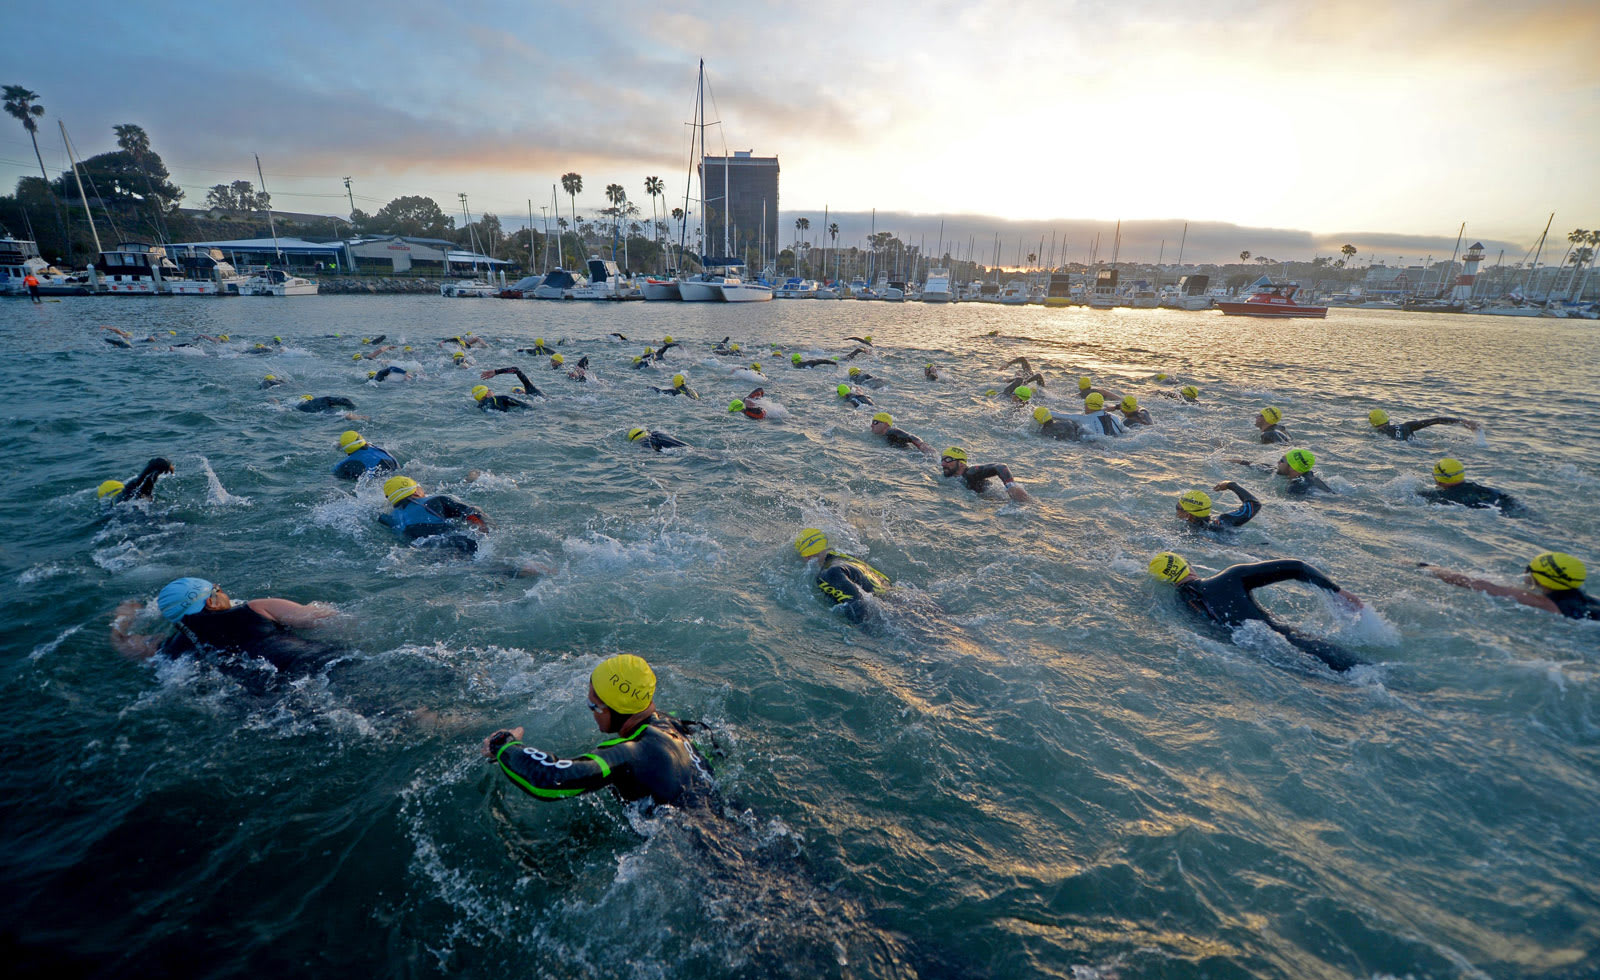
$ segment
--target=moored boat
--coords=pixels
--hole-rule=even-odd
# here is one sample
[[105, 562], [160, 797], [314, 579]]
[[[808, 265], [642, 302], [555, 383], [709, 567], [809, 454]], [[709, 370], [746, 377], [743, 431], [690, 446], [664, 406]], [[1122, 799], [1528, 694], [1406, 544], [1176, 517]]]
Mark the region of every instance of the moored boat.
[[1234, 315], [1276, 318], [1325, 318], [1329, 309], [1325, 306], [1298, 305], [1293, 298], [1299, 288], [1298, 284], [1289, 282], [1273, 283], [1267, 277], [1263, 277], [1250, 287], [1253, 294], [1245, 301], [1219, 301], [1214, 305], [1226, 315]]

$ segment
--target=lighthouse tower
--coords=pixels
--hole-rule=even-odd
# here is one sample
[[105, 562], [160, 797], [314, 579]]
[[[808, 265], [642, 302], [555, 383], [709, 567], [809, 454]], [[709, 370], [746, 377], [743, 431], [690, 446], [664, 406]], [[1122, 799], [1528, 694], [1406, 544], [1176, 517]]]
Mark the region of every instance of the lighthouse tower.
[[1458, 305], [1467, 303], [1471, 299], [1477, 271], [1484, 257], [1484, 247], [1481, 242], [1470, 245], [1463, 258], [1463, 270], [1456, 280], [1451, 293], [1451, 302]]

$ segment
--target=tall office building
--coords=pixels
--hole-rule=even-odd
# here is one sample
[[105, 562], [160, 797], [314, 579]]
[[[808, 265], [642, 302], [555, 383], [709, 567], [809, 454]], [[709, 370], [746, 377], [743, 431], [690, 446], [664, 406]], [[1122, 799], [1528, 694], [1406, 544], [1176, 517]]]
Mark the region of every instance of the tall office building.
[[707, 242], [705, 254], [719, 257], [723, 252], [725, 212], [728, 219], [727, 239], [731, 245], [731, 257], [758, 271], [762, 261], [775, 262], [779, 250], [778, 189], [780, 167], [777, 157], [754, 157], [752, 151], [735, 151], [731, 157], [705, 157], [703, 169]]

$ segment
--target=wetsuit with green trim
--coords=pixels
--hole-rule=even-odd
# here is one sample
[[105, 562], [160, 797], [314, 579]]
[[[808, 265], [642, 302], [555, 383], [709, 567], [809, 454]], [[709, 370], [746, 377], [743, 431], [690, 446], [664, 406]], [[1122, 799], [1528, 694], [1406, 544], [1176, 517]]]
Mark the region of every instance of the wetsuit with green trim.
[[1335, 671], [1345, 671], [1364, 662], [1353, 654], [1325, 641], [1305, 635], [1272, 619], [1253, 599], [1251, 592], [1255, 589], [1285, 581], [1301, 581], [1329, 592], [1338, 592], [1340, 587], [1312, 566], [1295, 559], [1279, 559], [1250, 564], [1235, 565], [1207, 578], [1192, 578], [1178, 587], [1179, 595], [1192, 610], [1217, 624], [1232, 628], [1249, 621], [1259, 621], [1281, 635], [1293, 645], [1316, 657]]
[[843, 606], [846, 615], [853, 621], [858, 622], [867, 617], [868, 609], [862, 600], [865, 595], [885, 591], [892, 585], [888, 577], [860, 559], [834, 550], [830, 550], [824, 555], [816, 582], [817, 588], [837, 605]]
[[1504, 514], [1511, 515], [1520, 505], [1511, 495], [1471, 481], [1463, 481], [1452, 485], [1445, 485], [1419, 491], [1419, 496], [1434, 503], [1453, 503], [1472, 508], [1497, 508]]
[[1467, 420], [1453, 417], [1436, 417], [1403, 423], [1387, 423], [1381, 426], [1374, 426], [1374, 430], [1396, 440], [1410, 440], [1415, 432], [1420, 429], [1440, 424], [1452, 424], [1463, 425], [1467, 424]]
[[1236, 483], [1229, 481], [1221, 486], [1237, 495], [1242, 505], [1232, 512], [1214, 515], [1204, 522], [1186, 522], [1190, 529], [1196, 531], [1221, 531], [1242, 526], [1252, 519], [1260, 511], [1261, 502], [1247, 490]]
[[491, 748], [500, 769], [514, 784], [534, 798], [544, 801], [565, 799], [609, 787], [625, 802], [649, 797], [656, 805], [687, 805], [698, 801], [710, 790], [708, 770], [695, 751], [680, 723], [657, 713], [630, 734], [601, 741], [594, 751], [567, 760], [512, 739]]
[[356, 409], [355, 403], [349, 399], [341, 396], [321, 396], [310, 399], [303, 399], [295, 407], [297, 411], [312, 413], [331, 411], [339, 409]]

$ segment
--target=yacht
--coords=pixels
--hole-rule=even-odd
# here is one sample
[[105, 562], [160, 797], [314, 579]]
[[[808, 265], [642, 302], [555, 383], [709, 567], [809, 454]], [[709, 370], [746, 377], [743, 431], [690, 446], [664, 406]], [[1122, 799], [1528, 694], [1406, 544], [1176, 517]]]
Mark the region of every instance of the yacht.
[[39, 293], [44, 296], [87, 295], [91, 292], [82, 278], [63, 275], [54, 267], [48, 265], [40, 256], [35, 242], [8, 237], [0, 240], [0, 295], [22, 295], [28, 292], [23, 280], [31, 273], [39, 282]]
[[587, 263], [589, 276], [587, 284], [577, 286], [573, 289], [571, 298], [579, 300], [621, 300], [631, 289], [624, 281], [614, 261], [602, 260], [597, 256], [591, 256]]
[[924, 285], [921, 296], [922, 302], [929, 303], [946, 303], [953, 302], [957, 299], [951, 287], [949, 270], [944, 268], [934, 268], [929, 270], [927, 279]]
[[804, 279], [800, 277], [788, 277], [783, 284], [775, 292], [775, 299], [803, 299], [816, 298], [819, 287], [816, 281]]
[[220, 249], [197, 246], [176, 246], [174, 256], [182, 277], [163, 281], [164, 291], [170, 295], [238, 295], [238, 288], [245, 280], [225, 258]]
[[1035, 283], [1029, 287], [1027, 295], [1027, 303], [1030, 305], [1044, 305], [1046, 297], [1045, 286]]
[[1146, 280], [1140, 280], [1135, 283], [1129, 299], [1129, 305], [1135, 308], [1144, 309], [1153, 309], [1159, 307], [1159, 296]]
[[440, 286], [440, 295], [444, 297], [457, 298], [481, 298], [497, 296], [499, 291], [493, 284], [481, 279], [442, 282]]
[[898, 281], [887, 281], [880, 290], [880, 299], [889, 302], [904, 302], [906, 298], [906, 283]]
[[999, 302], [1005, 305], [1025, 305], [1028, 299], [1026, 285], [1020, 280], [1009, 281], [1000, 293]]
[[1122, 304], [1118, 292], [1118, 271], [1114, 269], [1101, 269], [1097, 274], [1093, 291], [1089, 298], [1089, 304], [1092, 308], [1101, 309], [1109, 309]]
[[1165, 307], [1192, 311], [1211, 309], [1214, 300], [1209, 294], [1209, 275], [1197, 274], [1184, 276], [1179, 279], [1174, 292], [1167, 294], [1162, 303]]
[[769, 301], [774, 298], [774, 291], [772, 287], [758, 280], [746, 280], [737, 275], [738, 267], [729, 269], [730, 274], [724, 277], [716, 288], [725, 302], [756, 302]]
[[240, 296], [291, 296], [318, 295], [318, 284], [313, 281], [289, 275], [283, 270], [270, 268], [239, 283], [238, 291]]
[[524, 290], [524, 298], [547, 300], [559, 300], [572, 299], [581, 281], [571, 273], [561, 268], [557, 267], [544, 275], [530, 292]]
[[1051, 272], [1045, 296], [1043, 302], [1046, 307], [1065, 307], [1073, 304], [1073, 299], [1070, 274], [1065, 272]]
[[814, 296], [814, 298], [828, 300], [837, 300], [841, 298], [839, 289], [836, 283], [832, 284], [819, 284]]
[[116, 295], [157, 295], [162, 293], [162, 280], [182, 278], [178, 267], [168, 258], [163, 248], [145, 243], [128, 242], [120, 243], [113, 249], [100, 252], [92, 268], [100, 292]]
[[661, 278], [657, 277], [646, 277], [640, 287], [644, 299], [648, 301], [681, 301], [682, 297], [679, 288], [679, 280], [674, 277]]

